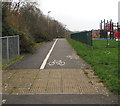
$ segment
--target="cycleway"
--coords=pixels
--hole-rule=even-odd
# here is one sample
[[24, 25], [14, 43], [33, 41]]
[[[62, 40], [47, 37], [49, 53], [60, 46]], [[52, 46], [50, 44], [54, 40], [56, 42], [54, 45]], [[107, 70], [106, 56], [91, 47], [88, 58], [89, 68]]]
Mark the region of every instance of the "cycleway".
[[[69, 69], [73, 68], [77, 69], [82, 68], [88, 68], [90, 67], [83, 59], [76, 55], [76, 52], [74, 50], [67, 41], [66, 39], [62, 38], [63, 39], [58, 39], [56, 42], [56, 43], [53, 48], [52, 47], [54, 43], [56, 39], [53, 40], [53, 41], [45, 43], [39, 47], [37, 51], [33, 54], [30, 54], [24, 57], [23, 59], [16, 63], [8, 67], [7, 70], [22, 69], [40, 69], [42, 64], [45, 64], [43, 69]], [[48, 57], [46, 62], [44, 63], [43, 63], [44, 61], [45, 59], [46, 61], [46, 56]], [[51, 52], [49, 56], [48, 58], [49, 51], [50, 52]], [[52, 48], [52, 51], [51, 49]]]

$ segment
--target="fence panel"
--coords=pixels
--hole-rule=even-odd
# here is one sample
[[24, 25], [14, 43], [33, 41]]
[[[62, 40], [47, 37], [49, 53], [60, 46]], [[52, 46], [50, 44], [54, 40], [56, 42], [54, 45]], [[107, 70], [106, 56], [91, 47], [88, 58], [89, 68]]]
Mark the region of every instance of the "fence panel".
[[4, 38], [0, 38], [2, 42], [2, 61], [5, 62], [3, 61], [8, 61], [7, 58], [7, 38], [3, 37]]
[[108, 36], [108, 31], [106, 30], [100, 30], [100, 38], [107, 38]]
[[71, 34], [71, 38], [75, 40], [79, 41], [88, 45], [92, 46], [92, 31], [83, 31], [85, 32], [80, 32]]
[[2, 58], [3, 64], [5, 62], [9, 62], [10, 60], [11, 59], [16, 57], [19, 56], [20, 52], [19, 54], [19, 36], [6, 36], [4, 37], [0, 37], [0, 38], [2, 41]]

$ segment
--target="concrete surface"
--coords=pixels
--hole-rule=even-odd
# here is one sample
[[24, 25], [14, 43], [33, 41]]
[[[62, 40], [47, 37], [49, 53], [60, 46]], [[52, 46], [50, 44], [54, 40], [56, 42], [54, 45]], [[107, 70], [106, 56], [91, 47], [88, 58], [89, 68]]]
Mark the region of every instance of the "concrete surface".
[[50, 93], [69, 93], [74, 94], [72, 93], [79, 94], [108, 94], [108, 92], [107, 90], [102, 83], [99, 82], [99, 79], [95, 79], [89, 78], [85, 75], [85, 71], [81, 69], [53, 69], [49, 69], [45, 70], [15, 70], [17, 71], [12, 70], [4, 72], [3, 73], [3, 93], [6, 94], [33, 94]]
[[[15, 104], [20, 103], [24, 104], [25, 103], [30, 104], [32, 103], [39, 104], [43, 103], [48, 104], [55, 103], [59, 104], [63, 103], [71, 104], [69, 103], [75, 104], [79, 103], [84, 104], [97, 104], [101, 103], [110, 104], [118, 103], [118, 99], [107, 90], [103, 83], [100, 82], [100, 79], [97, 78], [92, 71], [93, 70], [83, 69], [46, 69], [44, 70], [14, 70], [4, 71], [3, 74], [3, 100], [6, 100], [6, 103], [11, 104], [9, 103]], [[88, 71], [88, 75], [84, 74]]]

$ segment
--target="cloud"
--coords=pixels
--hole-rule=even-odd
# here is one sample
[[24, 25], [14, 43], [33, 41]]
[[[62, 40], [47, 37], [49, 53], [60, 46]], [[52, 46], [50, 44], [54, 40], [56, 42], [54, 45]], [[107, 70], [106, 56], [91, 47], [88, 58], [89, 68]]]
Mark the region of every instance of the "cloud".
[[118, 1], [120, 0], [43, 0], [39, 1], [41, 2], [40, 8], [42, 9], [43, 13], [45, 13], [47, 16], [47, 12], [50, 10], [51, 11], [50, 16], [53, 17], [59, 21], [60, 21], [65, 24], [66, 24], [69, 29], [72, 30], [88, 29], [99, 28], [99, 24], [100, 20], [106, 19], [107, 20], [113, 19], [114, 22], [116, 22], [118, 21], [117, 16], [118, 18]]

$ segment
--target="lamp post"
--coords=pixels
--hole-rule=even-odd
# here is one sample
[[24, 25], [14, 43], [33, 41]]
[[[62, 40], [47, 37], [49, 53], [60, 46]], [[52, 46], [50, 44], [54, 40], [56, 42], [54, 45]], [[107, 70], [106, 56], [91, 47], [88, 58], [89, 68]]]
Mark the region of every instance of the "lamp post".
[[49, 15], [51, 12], [52, 11], [48, 11], [48, 35], [49, 33]]

